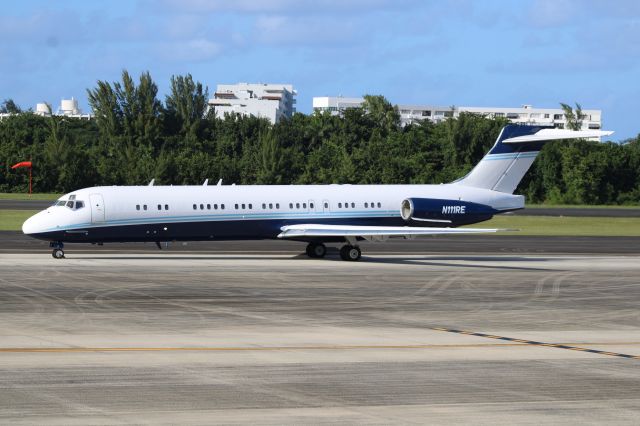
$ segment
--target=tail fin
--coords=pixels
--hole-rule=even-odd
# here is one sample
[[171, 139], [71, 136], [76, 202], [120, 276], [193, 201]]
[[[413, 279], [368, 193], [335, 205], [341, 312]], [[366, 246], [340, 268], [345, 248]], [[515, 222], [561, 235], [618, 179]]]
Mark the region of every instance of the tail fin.
[[548, 141], [562, 139], [591, 138], [612, 135], [613, 131], [589, 130], [576, 131], [537, 126], [516, 125], [512, 124], [504, 127], [498, 137], [496, 142], [492, 148], [474, 168], [469, 174], [455, 182], [457, 184], [508, 193], [513, 193], [519, 183], [534, 161], [543, 145]]

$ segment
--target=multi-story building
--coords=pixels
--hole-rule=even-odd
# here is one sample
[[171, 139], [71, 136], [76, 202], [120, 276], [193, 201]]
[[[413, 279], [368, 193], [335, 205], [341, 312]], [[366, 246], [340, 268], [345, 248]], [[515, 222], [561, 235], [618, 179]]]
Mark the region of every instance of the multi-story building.
[[[45, 102], [37, 103], [35, 108], [32, 112], [37, 115], [46, 117], [55, 116], [61, 116], [75, 118], [88, 119], [88, 120], [93, 118], [93, 114], [84, 114], [79, 107], [78, 102], [73, 96], [71, 99], [62, 99], [60, 106], [55, 113], [52, 110], [51, 106]], [[0, 114], [0, 119], [14, 114], [8, 114]]]
[[[438, 122], [450, 117], [456, 117], [462, 112], [474, 113], [493, 118], [504, 117], [515, 123], [546, 125], [558, 128], [565, 128], [567, 123], [566, 117], [562, 108], [535, 108], [529, 104], [514, 108], [494, 107], [466, 107], [422, 105], [402, 105], [397, 105], [402, 125], [410, 124], [420, 120], [427, 120]], [[359, 107], [364, 102], [364, 98], [322, 97], [313, 97], [313, 109], [320, 111], [329, 111], [333, 114], [338, 114], [346, 108]], [[582, 129], [600, 129], [602, 121], [602, 110], [582, 110]]]
[[213, 108], [217, 117], [223, 118], [225, 113], [235, 113], [267, 118], [274, 124], [284, 118], [291, 118], [296, 111], [295, 106], [296, 102], [295, 97], [297, 93], [290, 84], [262, 84], [239, 83], [232, 85], [218, 85], [213, 98], [208, 101], [209, 108]]

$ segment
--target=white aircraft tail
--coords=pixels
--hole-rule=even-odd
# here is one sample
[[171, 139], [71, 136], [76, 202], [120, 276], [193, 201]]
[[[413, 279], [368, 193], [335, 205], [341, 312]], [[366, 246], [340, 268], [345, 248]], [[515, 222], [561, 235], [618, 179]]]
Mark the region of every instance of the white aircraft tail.
[[537, 126], [518, 125], [512, 124], [504, 127], [498, 137], [496, 142], [492, 148], [472, 170], [469, 174], [453, 183], [462, 185], [493, 190], [505, 193], [513, 193], [519, 183], [534, 161], [543, 145], [547, 142], [553, 140], [601, 137], [611, 135], [613, 131], [589, 130], [576, 131]]

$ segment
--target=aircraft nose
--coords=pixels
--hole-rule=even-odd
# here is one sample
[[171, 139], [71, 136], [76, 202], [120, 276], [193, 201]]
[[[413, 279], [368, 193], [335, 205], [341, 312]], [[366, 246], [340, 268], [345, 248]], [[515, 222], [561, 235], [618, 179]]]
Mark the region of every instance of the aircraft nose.
[[32, 234], [38, 233], [42, 227], [41, 226], [41, 213], [38, 213], [28, 218], [23, 224], [22, 227], [22, 232], [27, 235]]

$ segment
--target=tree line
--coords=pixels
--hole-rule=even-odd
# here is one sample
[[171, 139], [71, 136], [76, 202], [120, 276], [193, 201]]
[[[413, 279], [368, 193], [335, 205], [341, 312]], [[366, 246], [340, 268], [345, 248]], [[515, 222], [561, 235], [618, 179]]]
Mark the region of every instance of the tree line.
[[[64, 193], [78, 188], [100, 185], [144, 185], [154, 178], [158, 184], [199, 184], [208, 179], [240, 184], [413, 183], [442, 183], [454, 180], [469, 172], [488, 150], [507, 121], [468, 113], [436, 123], [426, 120], [402, 127], [397, 109], [381, 96], [366, 96], [363, 108], [346, 109], [340, 117], [327, 113], [299, 114], [273, 125], [266, 119], [232, 114], [218, 119], [207, 107], [208, 89], [188, 75], [172, 77], [169, 93], [162, 102], [158, 97], [158, 87], [147, 72], [136, 80], [125, 70], [119, 82], [98, 81], [95, 87], [88, 90], [88, 99], [96, 117], [91, 120], [21, 113], [0, 119], [0, 192], [23, 192], [26, 187], [25, 173], [9, 168], [18, 161], [33, 160], [34, 191]], [[630, 204], [640, 202], [640, 137], [621, 143], [601, 143], [579, 140], [547, 144], [517, 190], [531, 202], [578, 204]], [[21, 111], [12, 101], [2, 105], [14, 111]]]

